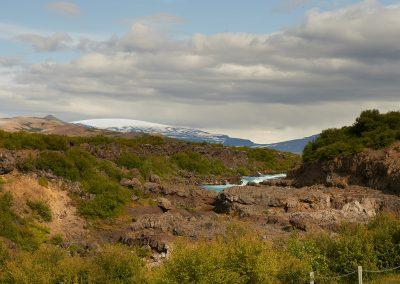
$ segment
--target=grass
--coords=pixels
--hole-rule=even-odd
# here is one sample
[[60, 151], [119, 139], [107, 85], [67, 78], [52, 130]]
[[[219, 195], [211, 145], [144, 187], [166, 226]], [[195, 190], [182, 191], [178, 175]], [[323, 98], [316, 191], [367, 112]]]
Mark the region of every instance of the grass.
[[28, 250], [34, 250], [39, 246], [39, 242], [40, 236], [43, 232], [42, 228], [33, 226], [29, 221], [16, 215], [12, 208], [13, 203], [13, 199], [11, 193], [2, 193], [0, 196], [0, 236], [8, 239], [15, 243], [22, 248]]
[[49, 205], [45, 202], [41, 200], [38, 200], [34, 201], [28, 200], [27, 203], [28, 207], [42, 220], [46, 222], [48, 222], [52, 221], [52, 213], [50, 208]]
[[44, 177], [39, 177], [38, 182], [38, 184], [44, 187], [48, 187], [49, 184], [47, 179]]

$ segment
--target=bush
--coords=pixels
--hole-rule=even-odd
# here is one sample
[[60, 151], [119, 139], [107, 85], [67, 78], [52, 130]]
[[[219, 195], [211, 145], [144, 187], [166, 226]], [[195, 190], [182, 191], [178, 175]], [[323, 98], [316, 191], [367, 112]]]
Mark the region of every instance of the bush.
[[124, 247], [120, 246], [106, 246], [101, 253], [94, 257], [93, 262], [99, 269], [99, 273], [96, 280], [100, 283], [143, 283], [146, 279], [146, 269], [143, 260], [138, 257], [135, 251], [130, 251]]
[[167, 260], [163, 268], [159, 277], [166, 283], [264, 283], [273, 282], [278, 272], [279, 255], [275, 253], [271, 245], [256, 239], [252, 236], [239, 234], [235, 231], [232, 231], [227, 238], [221, 239], [211, 242], [201, 242], [190, 245], [182, 243], [174, 249], [170, 259]]
[[31, 250], [35, 249], [38, 245], [38, 241], [35, 235], [29, 225], [27, 221], [23, 219], [16, 215], [12, 209], [13, 200], [10, 193], [4, 193], [0, 195], [0, 236], [4, 237], [14, 242], [20, 246], [24, 249]]
[[51, 135], [45, 135], [32, 133], [22, 132], [16, 132], [12, 133], [1, 131], [0, 134], [0, 145], [1, 147], [13, 150], [29, 149], [42, 150], [48, 150], [65, 151], [68, 147], [68, 140], [65, 136]]
[[38, 184], [44, 187], [48, 187], [48, 180], [44, 177], [39, 177], [38, 182]]
[[172, 161], [177, 164], [178, 167], [184, 170], [197, 173], [202, 175], [213, 174], [217, 174], [215, 175], [226, 173], [230, 171], [224, 166], [220, 160], [212, 159], [206, 157], [196, 152], [188, 151], [186, 152], [180, 152], [172, 156]]
[[35, 252], [20, 252], [16, 254], [14, 258], [5, 257], [3, 268], [0, 272], [0, 282], [3, 283], [146, 283], [146, 279], [144, 262], [139, 258], [135, 252], [119, 246], [107, 246], [100, 252], [92, 256], [84, 257], [77, 255], [71, 257], [65, 250], [52, 246], [43, 246]]
[[141, 168], [143, 164], [143, 160], [138, 156], [132, 153], [128, 152], [123, 152], [119, 157], [116, 162], [119, 166], [126, 167], [124, 168], [131, 169], [135, 168], [139, 169]]
[[51, 152], [47, 151], [41, 153], [39, 157], [36, 161], [36, 168], [40, 170], [49, 171], [56, 175], [67, 179], [72, 181], [76, 181], [80, 179], [80, 173], [73, 160], [68, 157], [64, 154], [60, 152]]
[[380, 114], [378, 110], [368, 110], [361, 113], [352, 126], [338, 129], [332, 129], [324, 130], [318, 138], [314, 142], [310, 142], [305, 148], [303, 152], [303, 160], [307, 162], [318, 160], [331, 160], [336, 157], [341, 156], [348, 156], [361, 151], [365, 148], [379, 149], [387, 146], [400, 139], [400, 112], [389, 112], [385, 114]]
[[39, 218], [46, 222], [50, 222], [52, 219], [52, 213], [50, 208], [48, 204], [43, 201], [39, 200], [35, 201], [28, 200], [27, 203], [28, 207], [39, 216]]
[[94, 198], [87, 200], [81, 200], [79, 207], [81, 213], [87, 217], [94, 218], [104, 218], [115, 217], [121, 212], [122, 208], [129, 200], [130, 194], [128, 189], [122, 188], [119, 184], [119, 180], [124, 176], [121, 170], [113, 166], [110, 162], [97, 160], [96, 158], [86, 151], [78, 148], [70, 148], [66, 153], [50, 151], [42, 152], [38, 158], [34, 163], [36, 168], [42, 170], [50, 171], [56, 175], [72, 181], [79, 181], [86, 193], [94, 196]]
[[[91, 200], [86, 201], [82, 201], [79, 206], [79, 211], [85, 216], [91, 218], [112, 218], [117, 216], [121, 213], [124, 204], [128, 202], [130, 197], [130, 193], [128, 189], [123, 188], [116, 184], [108, 183], [107, 185], [98, 183], [99, 187], [93, 186], [92, 184], [91, 190], [96, 191], [102, 191], [102, 192], [98, 194]], [[106, 187], [108, 191], [103, 191]]]
[[[307, 283], [310, 271], [316, 271], [316, 278], [336, 276], [356, 270], [358, 265], [362, 265], [364, 269], [383, 269], [398, 266], [400, 259], [400, 221], [391, 215], [380, 215], [367, 224], [354, 225], [344, 224], [334, 237], [324, 233], [302, 236], [295, 234], [288, 239], [282, 239], [272, 244], [260, 239], [251, 231], [238, 227], [231, 227], [225, 236], [212, 241], [201, 241], [189, 243], [181, 240], [175, 245], [170, 256], [161, 266], [151, 270], [146, 268], [142, 257], [149, 254], [143, 250], [134, 250], [121, 245], [106, 245], [98, 250], [85, 254], [72, 253], [72, 247], [69, 251], [50, 245], [41, 245], [38, 250], [28, 251], [13, 250], [11, 253], [0, 241], [0, 283]], [[346, 279], [350, 281], [355, 280], [356, 274]], [[399, 279], [395, 275], [383, 279]], [[363, 278], [368, 279], [373, 274], [365, 274]]]

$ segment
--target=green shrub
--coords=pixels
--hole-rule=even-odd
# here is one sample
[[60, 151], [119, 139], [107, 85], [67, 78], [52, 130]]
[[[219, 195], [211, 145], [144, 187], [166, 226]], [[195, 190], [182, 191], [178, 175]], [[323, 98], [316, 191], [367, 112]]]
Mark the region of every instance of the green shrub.
[[40, 219], [46, 222], [50, 222], [52, 219], [52, 213], [50, 208], [48, 204], [41, 200], [38, 200], [34, 201], [28, 200], [27, 203], [28, 207], [39, 216]]
[[146, 269], [143, 260], [138, 257], [136, 253], [121, 246], [106, 246], [93, 260], [94, 264], [100, 269], [97, 278], [98, 283], [142, 283], [146, 281]]
[[39, 177], [38, 182], [38, 184], [44, 187], [48, 187], [48, 180], [44, 177]]
[[27, 172], [34, 171], [36, 168], [36, 160], [31, 153], [24, 159], [18, 160], [16, 165], [19, 170], [23, 172]]
[[14, 242], [20, 246], [24, 249], [31, 250], [37, 248], [38, 244], [38, 240], [30, 227], [27, 221], [23, 219], [16, 215], [12, 209], [13, 199], [10, 193], [4, 193], [0, 195], [0, 236], [4, 237]]
[[199, 153], [191, 151], [187, 151], [185, 152], [180, 152], [172, 156], [172, 161], [177, 164], [178, 167], [184, 170], [197, 173], [202, 175], [213, 174], [220, 175], [218, 174], [229, 173], [228, 169], [224, 166], [220, 160], [207, 158]]
[[0, 134], [0, 146], [4, 148], [15, 150], [28, 149], [46, 150], [50, 150], [65, 151], [68, 147], [68, 143], [67, 138], [63, 136], [53, 135], [47, 135], [31, 133], [23, 132], [16, 132], [12, 133], [1, 131]]
[[130, 194], [129, 190], [121, 187], [119, 185], [110, 183], [106, 184], [97, 183], [97, 185], [91, 185], [90, 190], [95, 191], [99, 191], [100, 193], [95, 195], [94, 199], [82, 201], [79, 206], [79, 211], [85, 216], [91, 218], [110, 218], [118, 216], [121, 212], [125, 203], [129, 202]]
[[119, 157], [116, 162], [119, 165], [128, 169], [132, 169], [135, 168], [139, 169], [141, 168], [143, 164], [143, 160], [138, 156], [132, 153], [128, 152], [123, 152]]
[[318, 138], [314, 142], [310, 142], [305, 148], [303, 152], [303, 160], [307, 162], [318, 160], [331, 160], [336, 157], [341, 156], [348, 156], [361, 151], [365, 148], [370, 148], [377, 149], [385, 147], [400, 139], [400, 112], [389, 112], [385, 114], [381, 114], [378, 110], [368, 110], [361, 113], [354, 124], [350, 127], [346, 126], [339, 129], [332, 129], [324, 130]]
[[182, 244], [175, 248], [170, 258], [166, 262], [159, 277], [164, 283], [266, 283], [273, 282], [278, 272], [279, 255], [275, 253], [271, 246], [266, 243], [249, 236], [237, 235], [236, 237], [233, 233], [225, 239], [221, 239], [211, 242], [200, 242], [192, 245]]
[[3, 241], [0, 241], [0, 272], [1, 270], [9, 259], [10, 259], [10, 253], [9, 251], [4, 244]]
[[60, 152], [51, 152], [47, 151], [41, 153], [39, 157], [36, 161], [36, 168], [40, 170], [50, 171], [56, 175], [67, 179], [73, 181], [77, 181], [80, 177], [80, 173], [73, 160], [68, 157], [64, 154]]
[[123, 178], [132, 178], [132, 176], [128, 173], [124, 173], [124, 171], [113, 163], [109, 161], [105, 160], [99, 160], [98, 163], [98, 171], [109, 177], [115, 181], [119, 181]]
[[59, 246], [63, 243], [63, 239], [62, 235], [58, 234], [53, 236], [52, 236], [50, 240], [50, 244], [52, 244], [58, 246]]

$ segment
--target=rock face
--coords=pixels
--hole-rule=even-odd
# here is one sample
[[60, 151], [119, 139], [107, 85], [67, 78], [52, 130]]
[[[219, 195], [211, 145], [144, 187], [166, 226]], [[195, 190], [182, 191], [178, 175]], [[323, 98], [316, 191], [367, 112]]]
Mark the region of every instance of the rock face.
[[244, 218], [265, 218], [266, 222], [270, 224], [275, 224], [305, 230], [316, 228], [334, 229], [342, 222], [364, 222], [374, 216], [380, 211], [384, 210], [393, 211], [398, 214], [398, 209], [392, 210], [400, 205], [400, 197], [387, 194], [374, 190], [357, 186], [350, 186], [345, 190], [335, 187], [316, 186], [300, 188], [271, 186], [255, 187], [250, 187], [246, 186], [227, 189], [222, 192], [217, 196], [214, 210], [219, 213], [223, 213]]
[[307, 186], [315, 184], [323, 184], [329, 186], [334, 186], [344, 188], [350, 185], [358, 185], [377, 189], [388, 192], [400, 193], [400, 141], [387, 148], [378, 150], [373, 150], [369, 149], [349, 157], [341, 157], [329, 162], [324, 162], [306, 163], [299, 166], [289, 173], [288, 177], [294, 179], [295, 185], [299, 187], [303, 186]]
[[0, 175], [7, 174], [14, 170], [14, 169], [16, 165], [16, 160], [12, 152], [10, 151], [5, 150], [1, 150], [0, 153]]

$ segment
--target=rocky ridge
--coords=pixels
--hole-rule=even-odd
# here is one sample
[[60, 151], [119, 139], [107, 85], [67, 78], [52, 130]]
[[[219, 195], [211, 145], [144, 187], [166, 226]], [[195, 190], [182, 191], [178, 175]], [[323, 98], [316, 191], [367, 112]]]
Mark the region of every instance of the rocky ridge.
[[389, 147], [377, 150], [371, 149], [367, 149], [359, 153], [350, 156], [342, 157], [338, 157], [329, 162], [320, 161], [308, 163], [303, 163], [291, 171], [288, 176], [294, 180], [294, 184], [299, 187], [317, 184], [323, 184], [329, 186], [336, 186], [344, 189], [350, 185], [356, 185], [368, 187], [380, 190], [387, 192], [400, 193], [400, 142], [396, 142]]

